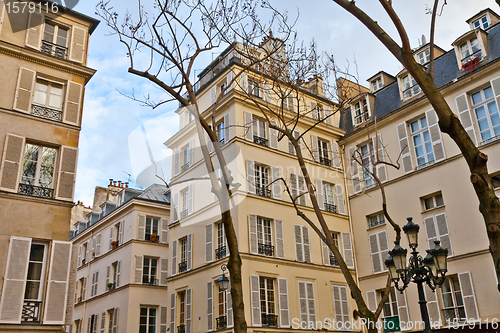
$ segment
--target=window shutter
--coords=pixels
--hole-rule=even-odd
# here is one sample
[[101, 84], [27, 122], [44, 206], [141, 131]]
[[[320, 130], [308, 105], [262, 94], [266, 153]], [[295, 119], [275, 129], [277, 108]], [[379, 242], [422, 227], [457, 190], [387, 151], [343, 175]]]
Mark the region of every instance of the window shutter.
[[160, 242], [164, 244], [168, 244], [168, 224], [169, 220], [165, 218], [161, 218], [161, 229]]
[[241, 73], [239, 80], [239, 84], [240, 86], [242, 91], [246, 93], [248, 92], [248, 77], [246, 73]]
[[213, 328], [213, 281], [209, 281], [207, 284], [207, 330], [212, 332]]
[[159, 284], [162, 285], [166, 286], [167, 285], [168, 271], [168, 258], [160, 258], [160, 269]]
[[271, 167], [272, 175], [272, 183], [273, 181], [272, 192], [273, 198], [281, 200], [282, 198], [282, 193], [281, 180], [279, 179], [281, 176], [281, 171], [280, 167]]
[[332, 285], [333, 292], [333, 296], [335, 315], [335, 321], [337, 326], [336, 329], [339, 330], [345, 330], [349, 327], [350, 321], [349, 308], [347, 294], [347, 288], [344, 286]]
[[179, 174], [180, 172], [180, 150], [178, 149], [176, 150], [174, 150], [173, 157], [173, 176], [175, 176]]
[[346, 232], [342, 232], [341, 234], [342, 238], [343, 251], [343, 255], [346, 265], [350, 268], [354, 268], [354, 259], [350, 233]]
[[305, 178], [302, 176], [298, 175], [299, 194], [304, 194], [302, 195], [301, 195], [298, 201], [298, 204], [306, 206], [307, 204], [306, 191], [306, 187]]
[[226, 92], [229, 92], [233, 87], [232, 83], [233, 77], [233, 73], [231, 72], [230, 71], [226, 77]]
[[320, 210], [324, 210], [324, 200], [323, 187], [323, 183], [321, 179], [316, 179], [316, 195]]
[[109, 265], [107, 266], [106, 281], [106, 286], [109, 282], [110, 284], [110, 276], [111, 266]]
[[17, 84], [15, 95], [15, 99], [13, 108], [18, 111], [26, 113], [31, 113], [32, 99], [35, 81], [36, 76], [36, 72], [32, 70], [25, 68], [21, 67], [19, 70], [19, 74]]
[[[290, 185], [292, 197], [292, 198], [295, 202], [299, 193], [298, 190], [298, 182], [297, 175], [292, 173], [290, 175]], [[299, 203], [297, 202], [296, 202], [297, 204]]]
[[286, 278], [277, 278], [278, 287], [279, 307], [280, 328], [289, 328], [290, 326], [289, 308], [288, 291], [288, 286]]
[[0, 189], [10, 192], [17, 192], [18, 189], [20, 173], [22, 172], [21, 168], [23, 159], [23, 151], [25, 144], [25, 138], [13, 134], [7, 133], [6, 136], [1, 169]]
[[109, 229], [109, 250], [112, 250], [113, 248], [111, 242], [112, 244], [113, 238], [113, 231], [114, 227], [112, 225]]
[[330, 106], [326, 105], [324, 105], [323, 108], [324, 115], [325, 119], [324, 118], [324, 123], [331, 125], [332, 125], [332, 114]]
[[[457, 107], [458, 112], [458, 116], [462, 125], [473, 142], [477, 146], [476, 134], [475, 131], [471, 114], [469, 106], [467, 99], [467, 95], [465, 94], [460, 95], [455, 98], [455, 102]], [[497, 106], [498, 104], [498, 96], [500, 93], [500, 78], [493, 79], [491, 82], [494, 92], [497, 97]]]
[[322, 251], [323, 261], [323, 265], [327, 266], [331, 266], [330, 263], [330, 255], [331, 251], [328, 245], [322, 240], [320, 240], [322, 245]]
[[302, 233], [303, 245], [304, 261], [308, 263], [310, 263], [312, 262], [310, 250], [309, 228], [308, 226], [302, 226]]
[[77, 267], [79, 267], [81, 265], [82, 261], [81, 262], [82, 250], [82, 245], [80, 245], [79, 248], [79, 250], [77, 262]]
[[258, 253], [257, 236], [257, 216], [255, 215], [250, 215], [248, 216], [249, 222], [249, 243], [250, 253], [252, 254], [256, 254]]
[[119, 308], [117, 307], [115, 307], [113, 313], [113, 332], [111, 333], [118, 333], [118, 322]]
[[376, 311], [377, 307], [377, 301], [376, 292], [375, 290], [371, 290], [366, 293], [367, 305], [368, 309], [373, 312], [374, 311]]
[[44, 20], [44, 16], [39, 13], [35, 12], [29, 14], [28, 27], [26, 36], [25, 45], [36, 50], [40, 50], [41, 46], [42, 33]]
[[206, 259], [205, 257], [205, 262], [208, 263], [213, 261], [213, 225], [212, 223], [206, 225], [205, 232], [206, 240], [205, 253]]
[[429, 286], [426, 284], [424, 286], [426, 301], [427, 299], [427, 306], [430, 319], [432, 323], [436, 323], [437, 322], [441, 323], [441, 318], [439, 306], [437, 298], [436, 292], [432, 291]]
[[[384, 150], [384, 148], [383, 143], [381, 138], [381, 134], [378, 134], [377, 137], [372, 137], [373, 148], [377, 150], [376, 158], [377, 162], [380, 161], [385, 161]], [[378, 164], [376, 167], [376, 173], [380, 181], [383, 183], [387, 181], [387, 174], [386, 165], [384, 164]]]
[[[278, 149], [278, 131], [277, 129], [269, 128], [269, 141], [270, 147], [274, 149]], [[276, 126], [276, 122], [272, 121], [274, 126], [275, 124]]]
[[145, 240], [145, 226], [146, 216], [144, 215], [140, 215], [139, 213], [138, 218], [137, 240]]
[[216, 100], [216, 87], [215, 85], [211, 87], [210, 92], [210, 101], [211, 105], [215, 104]]
[[96, 248], [95, 253], [96, 251], [96, 256], [100, 256], [101, 252], [101, 245], [102, 237], [102, 233], [99, 233], [96, 237]]
[[307, 305], [309, 314], [309, 321], [311, 321], [315, 323], [316, 324], [315, 300], [314, 293], [314, 284], [311, 282], [306, 282], [307, 301]]
[[[439, 239], [441, 242], [441, 246], [448, 249], [448, 256], [452, 256], [454, 254], [453, 253], [449, 231], [447, 222], [446, 213], [439, 213], [441, 214], [436, 214], [434, 217], [436, 224], [437, 230], [439, 235]], [[432, 246], [431, 249], [435, 246]]]
[[296, 255], [296, 260], [299, 262], [303, 262], [304, 260], [303, 246], [302, 233], [302, 227], [299, 225], [294, 225], [294, 235], [295, 239]]
[[263, 95], [265, 101], [271, 103], [272, 101], [272, 95], [271, 93], [272, 89], [270, 84], [266, 82], [263, 85], [264, 90]]
[[215, 150], [214, 149], [213, 143], [208, 134], [208, 133], [204, 132], [206, 133], [204, 133], [207, 146], [207, 150], [208, 148], [209, 153], [211, 153]]
[[307, 305], [308, 307], [306, 288], [306, 282], [299, 281], [298, 284], [299, 289], [299, 293], [300, 321], [308, 323], [309, 319], [308, 310]]
[[245, 138], [248, 142], [249, 141], [253, 142], [253, 118], [252, 113], [246, 111], [244, 112], [245, 132]]
[[424, 218], [424, 223], [426, 231], [426, 234], [429, 246], [430, 249], [434, 248], [434, 241], [438, 240], [436, 227], [435, 224], [434, 220], [434, 216], [429, 216], [431, 217]]
[[172, 293], [170, 299], [170, 332], [175, 332], [175, 323], [176, 309], [175, 311], [176, 305], [176, 293]]
[[233, 310], [232, 305], [231, 286], [229, 281], [228, 288], [226, 291], [227, 309], [227, 327], [230, 328], [234, 326]]
[[446, 158], [440, 129], [439, 128], [437, 115], [435, 111], [432, 109], [426, 112], [426, 116], [431, 140], [434, 154], [435, 161], [438, 162]]
[[122, 220], [119, 224], [119, 229], [118, 240], [119, 244], [123, 244], [123, 237], [124, 225], [124, 221]]
[[104, 333], [105, 333], [105, 329], [106, 317], [106, 313], [104, 310], [101, 315], [101, 331], [99, 332]]
[[186, 304], [185, 302], [186, 311], [185, 316], [186, 314], [186, 324], [185, 322], [186, 328], [186, 333], [191, 333], [192, 305], [192, 289], [187, 289], [186, 292]]
[[174, 240], [172, 243], [172, 266], [171, 275], [173, 276], [177, 274], [177, 240]]
[[143, 270], [143, 256], [141, 255], [135, 255], [135, 267], [134, 282], [138, 284], [142, 284]]
[[396, 291], [395, 294], [396, 294], [396, 298], [398, 309], [398, 313], [400, 322], [400, 326], [402, 331], [407, 331], [412, 329], [412, 324], [411, 326], [410, 321], [409, 314], [406, 299], [406, 293], [404, 290], [403, 293]]
[[189, 166], [192, 166], [194, 163], [194, 139], [189, 141], [189, 156], [188, 154], [189, 162]]
[[480, 321], [477, 305], [473, 286], [470, 272], [464, 272], [458, 274], [460, 285], [460, 289], [462, 293], [465, 309], [467, 320], [468, 322], [475, 321]]
[[70, 61], [74, 61], [79, 63], [83, 63], [84, 59], [85, 51], [85, 47], [86, 35], [87, 33], [85, 29], [73, 26], [72, 31], [71, 46], [69, 58]]
[[331, 143], [330, 144], [331, 153], [332, 163], [333, 167], [340, 168], [341, 168], [340, 159], [339, 147], [337, 141], [333, 140], [329, 142]]
[[311, 118], [315, 120], [320, 120], [320, 114], [317, 103], [312, 101], [311, 100], [310, 105]]
[[403, 166], [404, 174], [414, 171], [409, 142], [408, 139], [406, 122], [397, 125], [397, 130], [400, 150], [401, 154], [401, 158]]
[[346, 214], [345, 207], [345, 201], [344, 197], [343, 186], [340, 184], [335, 184], [335, 196], [337, 208], [338, 213], [341, 214], [345, 215]]
[[22, 311], [28, 266], [31, 247], [31, 238], [26, 238], [11, 236], [10, 240], [2, 293], [0, 308], [0, 323], [5, 323], [20, 324]]
[[89, 261], [89, 254], [90, 244], [90, 240], [86, 242], [85, 257], [85, 263], [88, 263]]
[[179, 193], [174, 193], [173, 196], [173, 222], [175, 222], [179, 221], [179, 216], [178, 212], [179, 206]]
[[[289, 138], [287, 138], [288, 146], [288, 153], [293, 155], [297, 155], [296, 154], [295, 148]], [[295, 135], [295, 131], [294, 131], [293, 135], [294, 133], [294, 137]]]
[[378, 238], [377, 233], [369, 235], [370, 254], [371, 253], [373, 271], [374, 273], [378, 273], [382, 271], [381, 262], [381, 257], [380, 250], [378, 242]]
[[121, 266], [121, 260], [118, 260], [117, 263], [116, 268], [117, 266], [116, 271], [117, 269], [116, 278], [116, 287], [119, 287], [120, 285]]
[[383, 271], [387, 271], [387, 269], [385, 265], [385, 260], [388, 259], [389, 255], [389, 245], [386, 231], [383, 231], [378, 233], [379, 246], [380, 250], [381, 260], [381, 270]]
[[311, 144], [312, 150], [312, 157], [314, 161], [319, 162], [319, 155], [318, 144], [318, 140], [316, 135], [311, 134], [311, 140], [312, 146]]
[[230, 112], [229, 112], [224, 115], [224, 130], [225, 142], [226, 142], [230, 141], [231, 137], [230, 135], [231, 131], [231, 125], [230, 116]]
[[64, 115], [64, 121], [78, 126], [79, 122], [79, 116], [81, 107], [81, 103], [83, 90], [83, 85], [72, 81], [68, 81], [67, 87], [66, 100]]
[[260, 292], [260, 280], [259, 276], [255, 275], [251, 275], [250, 278], [251, 295], [252, 311], [252, 322], [253, 326], [257, 327], [261, 327], [262, 326], [261, 319], [261, 315]]
[[191, 233], [187, 235], [187, 254], [186, 252], [187, 259], [187, 269], [188, 271], [192, 269], [192, 236], [193, 234]]
[[361, 192], [362, 190], [362, 182], [360, 181], [360, 177], [358, 167], [358, 163], [353, 156], [356, 152], [356, 146], [355, 146], [348, 148], [348, 153], [350, 161], [351, 172], [351, 176], [353, 189], [353, 193], [356, 194]]
[[56, 198], [63, 200], [72, 200], [73, 198], [77, 164], [78, 152], [78, 148], [68, 147], [70, 146], [61, 146], [61, 155], [59, 169], [59, 173], [57, 187], [57, 191]]
[[[52, 249], [51, 253], [47, 292], [45, 302], [44, 324], [63, 325], [65, 321], [66, 304], [69, 281], [69, 275], [71, 255], [71, 242], [56, 241], [52, 241]], [[96, 283], [98, 278], [96, 275]]]
[[167, 333], [167, 307], [165, 306], [160, 306], [160, 333]]
[[285, 257], [284, 250], [284, 239], [283, 228], [283, 224], [282, 220], [276, 220], [275, 218], [274, 222], [275, 230], [276, 254], [276, 258], [283, 258]]
[[193, 212], [193, 198], [194, 192], [193, 194], [194, 188], [194, 184], [190, 184], [188, 187], [188, 215], [191, 215]]
[[254, 193], [255, 195], [255, 176], [254, 161], [246, 159], [247, 175], [247, 191], [250, 193]]

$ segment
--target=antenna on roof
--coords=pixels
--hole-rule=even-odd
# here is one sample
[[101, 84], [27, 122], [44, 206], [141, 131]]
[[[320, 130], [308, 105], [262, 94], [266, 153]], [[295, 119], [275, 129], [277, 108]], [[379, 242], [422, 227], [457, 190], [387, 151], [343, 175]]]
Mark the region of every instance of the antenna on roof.
[[131, 181], [131, 174], [127, 173], [128, 172], [123, 171], [127, 176], [128, 174], [128, 178], [127, 182], [130, 183]]
[[424, 34], [422, 34], [422, 45], [425, 45], [426, 43], [426, 39]]

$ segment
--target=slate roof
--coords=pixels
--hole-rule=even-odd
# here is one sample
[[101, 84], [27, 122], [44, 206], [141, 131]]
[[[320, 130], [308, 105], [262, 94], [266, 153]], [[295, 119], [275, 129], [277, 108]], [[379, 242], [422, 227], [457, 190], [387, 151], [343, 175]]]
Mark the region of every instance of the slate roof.
[[164, 185], [156, 184], [154, 184], [149, 187], [142, 192], [138, 197], [139, 198], [156, 201], [165, 203], [170, 204], [170, 190]]

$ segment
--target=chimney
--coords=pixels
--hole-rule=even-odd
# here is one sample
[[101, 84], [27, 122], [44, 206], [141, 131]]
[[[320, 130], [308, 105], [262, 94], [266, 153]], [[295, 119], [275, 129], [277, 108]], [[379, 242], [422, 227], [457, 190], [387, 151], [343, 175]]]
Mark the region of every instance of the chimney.
[[109, 179], [110, 183], [108, 184], [111, 185], [113, 184], [113, 179]]

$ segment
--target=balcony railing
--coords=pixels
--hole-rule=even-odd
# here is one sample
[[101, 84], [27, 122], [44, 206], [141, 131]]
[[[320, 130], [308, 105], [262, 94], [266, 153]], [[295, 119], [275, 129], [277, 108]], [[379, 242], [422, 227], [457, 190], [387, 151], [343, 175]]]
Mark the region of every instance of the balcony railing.
[[418, 170], [426, 167], [431, 165], [435, 163], [435, 161], [433, 160], [431, 160], [427, 162], [419, 165], [417, 165], [416, 170]]
[[266, 186], [256, 186], [256, 194], [264, 197], [271, 198], [271, 190]]
[[327, 211], [333, 213], [337, 213], [337, 209], [336, 205], [331, 204], [327, 203], [324, 203], [325, 211]]
[[254, 143], [264, 146], [268, 147], [268, 140], [265, 138], [255, 135], [254, 134], [253, 139]]
[[184, 164], [184, 166], [183, 164], [181, 168], [182, 172], [187, 171], [185, 170], [189, 169], [190, 165], [189, 163], [190, 162]]
[[185, 333], [186, 331], [184, 323], [183, 325], [181, 325], [177, 326], [177, 333]]
[[36, 186], [27, 184], [19, 184], [19, 193], [25, 195], [47, 198], [53, 198], [53, 189]]
[[21, 320], [21, 322], [26, 323], [40, 323], [40, 313], [42, 302], [40, 301], [27, 301], [25, 300], [23, 304]]
[[448, 321], [452, 322], [457, 320], [461, 322], [466, 320], [467, 316], [466, 318], [465, 310], [464, 306], [458, 306], [460, 307], [455, 307], [443, 309], [441, 310], [444, 312], [445, 322]]
[[43, 118], [60, 122], [62, 121], [62, 111], [43, 106], [33, 104], [32, 106], [32, 110], [31, 114], [35, 116]]
[[215, 252], [216, 254], [216, 259], [218, 260], [222, 259], [226, 257], [226, 246], [222, 246], [218, 248], [217, 248]]
[[67, 58], [68, 48], [53, 43], [45, 40], [42, 40], [41, 52], [58, 58], [66, 60]]
[[152, 278], [143, 278], [143, 283], [141, 284], [145, 285], [149, 285], [156, 286], [158, 285], [158, 279]]
[[187, 261], [183, 261], [178, 264], [179, 272], [182, 273], [187, 271]]
[[266, 244], [263, 244], [259, 243], [258, 246], [258, 253], [263, 255], [273, 257], [274, 255], [274, 246]]
[[227, 326], [227, 316], [225, 315], [221, 316], [219, 316], [216, 320], [217, 329], [225, 329]]
[[145, 234], [145, 240], [150, 241], [157, 243], [159, 242], [159, 237], [157, 234], [154, 241], [152, 240], [151, 235], [152, 234]]
[[263, 313], [261, 314], [262, 324], [264, 326], [273, 327], [277, 327], [277, 315], [271, 314], [267, 314]]
[[77, 303], [79, 303], [83, 302], [83, 296], [81, 296], [77, 298]]
[[327, 158], [323, 157], [320, 157], [320, 163], [327, 166], [331, 166], [331, 160]]
[[181, 219], [183, 219], [187, 217], [188, 215], [188, 209], [184, 209], [186, 210], [181, 211], [180, 215]]
[[108, 291], [116, 289], [116, 283], [110, 283], [106, 286]]
[[339, 264], [336, 258], [332, 255], [330, 255], [329, 260], [331, 266], [339, 266]]

